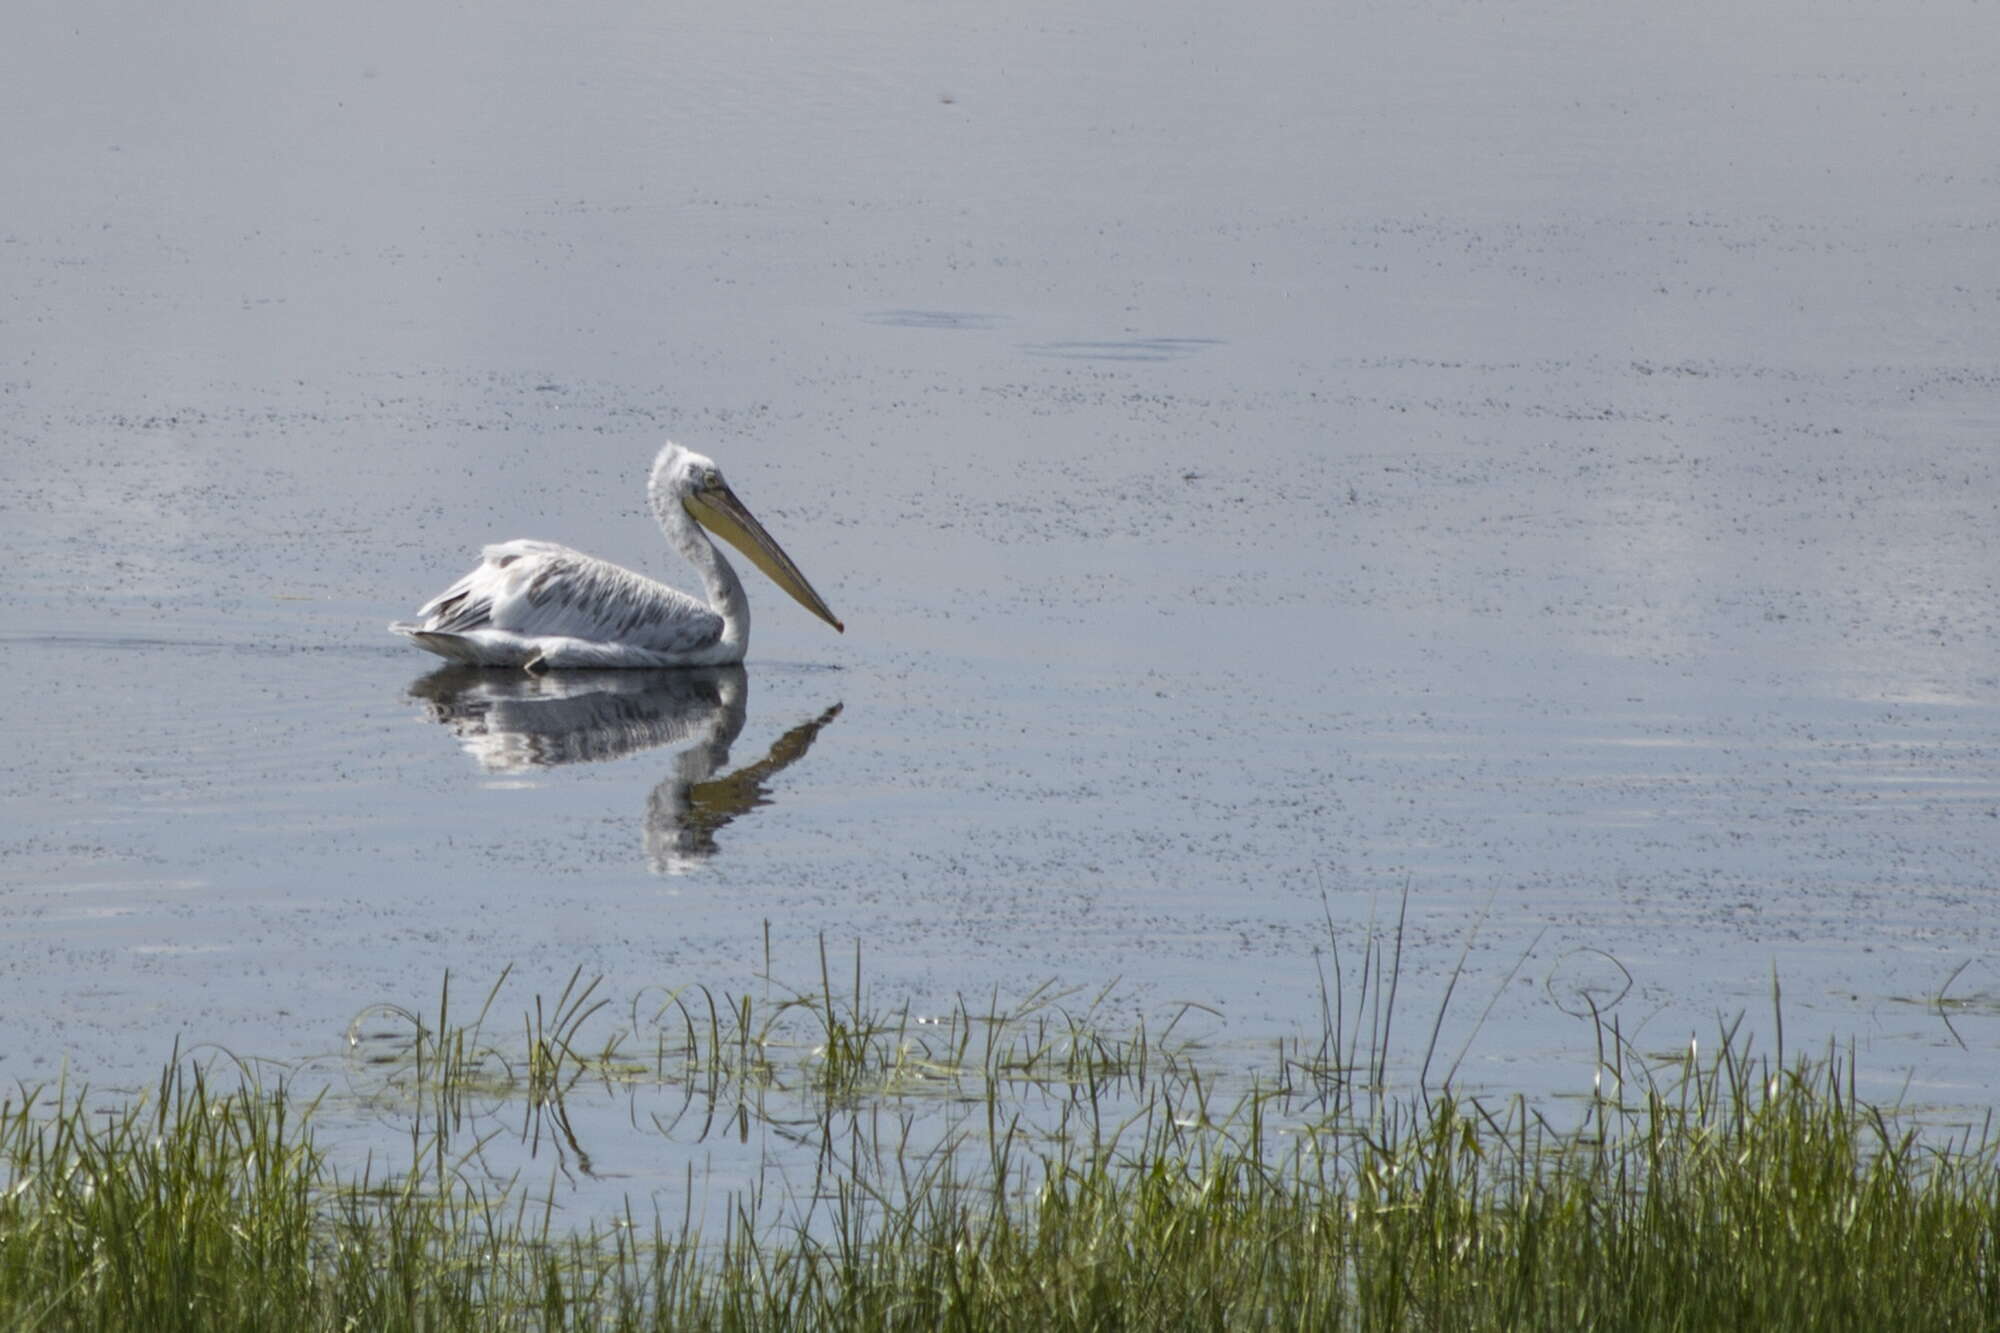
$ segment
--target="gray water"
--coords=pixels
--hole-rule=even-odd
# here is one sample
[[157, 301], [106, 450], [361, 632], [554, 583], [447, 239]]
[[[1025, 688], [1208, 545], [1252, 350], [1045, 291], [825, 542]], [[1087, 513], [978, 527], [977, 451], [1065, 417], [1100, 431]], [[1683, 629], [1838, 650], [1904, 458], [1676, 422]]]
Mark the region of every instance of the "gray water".
[[[860, 944], [872, 1005], [941, 1014], [958, 999], [1117, 982], [1107, 1022], [1195, 1012], [1223, 1052], [1317, 1029], [1322, 965], [1407, 910], [1402, 1004], [1413, 1065], [1461, 952], [1470, 949], [1443, 1031], [1470, 1087], [1554, 1094], [1589, 1086], [1593, 1037], [1565, 1000], [1616, 962], [1632, 975], [1617, 1017], [1640, 1044], [1671, 1050], [1737, 1012], [1768, 1033], [1775, 975], [1793, 1041], [1852, 1040], [1871, 1087], [1975, 1114], [2000, 1099], [2000, 666], [2000, 158], [2000, 32], [1982, 6], [1146, 5], [501, 8], [32, 5], [0, 46], [0, 478], [0, 1078], [143, 1088], [175, 1047], [337, 1066], [356, 1015], [510, 977], [506, 1014], [582, 970], [620, 1000], [655, 986], [751, 991], [767, 965], [801, 984]], [[667, 436], [711, 454], [848, 625], [839, 637], [750, 574], [756, 629], [742, 676], [687, 684], [456, 679], [385, 631], [502, 538], [545, 537], [687, 584], [643, 511], [644, 468]], [[642, 1198], [709, 1151], [621, 1133], [610, 1113], [592, 1157]]]

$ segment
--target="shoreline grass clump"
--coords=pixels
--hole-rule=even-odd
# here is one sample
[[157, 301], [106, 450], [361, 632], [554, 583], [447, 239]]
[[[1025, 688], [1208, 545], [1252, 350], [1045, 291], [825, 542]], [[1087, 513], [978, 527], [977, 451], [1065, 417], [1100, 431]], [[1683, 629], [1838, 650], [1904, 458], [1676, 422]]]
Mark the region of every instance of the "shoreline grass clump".
[[[493, 993], [473, 1024], [421, 1026], [399, 1094], [424, 1113], [397, 1163], [342, 1167], [322, 1143], [329, 1100], [259, 1083], [251, 1067], [173, 1063], [147, 1098], [113, 1107], [61, 1086], [0, 1104], [0, 1326], [29, 1329], [1111, 1329], [1174, 1328], [1420, 1329], [1987, 1328], [2000, 1326], [2000, 1141], [1991, 1128], [1931, 1129], [1859, 1097], [1851, 1052], [1804, 1060], [1760, 1057], [1731, 1025], [1707, 1053], [1640, 1054], [1605, 1020], [1594, 1087], [1563, 1126], [1522, 1097], [1471, 1097], [1445, 1086], [1390, 1092], [1379, 1056], [1349, 1047], [1334, 1023], [1311, 1060], [1283, 1050], [1243, 1088], [1223, 1092], [1195, 1046], [1100, 1035], [1048, 997], [929, 1024], [866, 1010], [860, 990], [838, 995], [823, 956], [819, 984], [760, 1007], [748, 997], [673, 998], [645, 1062], [632, 1030], [587, 1040], [584, 1026], [610, 1009], [575, 977], [546, 1016], [539, 1000], [514, 1047], [489, 1022]], [[571, 1227], [547, 1198], [481, 1170], [472, 1095], [526, 1108], [521, 1135], [554, 1126], [575, 1145], [566, 1102], [641, 1077], [748, 1112], [759, 1090], [788, 1099], [779, 1113], [815, 1165], [778, 1215], [740, 1200], [716, 1224], [647, 1210]], [[938, 1134], [914, 1136], [911, 1117], [927, 1109], [943, 1116]], [[797, 1048], [775, 1040], [800, 1018]]]

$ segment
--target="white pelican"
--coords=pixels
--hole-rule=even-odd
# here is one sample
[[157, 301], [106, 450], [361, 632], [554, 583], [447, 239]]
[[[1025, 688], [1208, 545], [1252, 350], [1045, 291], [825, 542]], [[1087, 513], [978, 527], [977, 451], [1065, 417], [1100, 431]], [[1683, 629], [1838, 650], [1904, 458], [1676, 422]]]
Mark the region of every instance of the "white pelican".
[[844, 628], [791, 560], [727, 486], [712, 460], [670, 442], [657, 455], [648, 481], [648, 502], [664, 533], [703, 577], [707, 603], [657, 581], [554, 543], [520, 540], [484, 547], [481, 564], [417, 612], [418, 620], [389, 626], [441, 657], [476, 666], [523, 667], [534, 672], [557, 668], [645, 668], [727, 665], [743, 661], [749, 632], [748, 603], [742, 584], [703, 527], [728, 540], [804, 607], [844, 633]]

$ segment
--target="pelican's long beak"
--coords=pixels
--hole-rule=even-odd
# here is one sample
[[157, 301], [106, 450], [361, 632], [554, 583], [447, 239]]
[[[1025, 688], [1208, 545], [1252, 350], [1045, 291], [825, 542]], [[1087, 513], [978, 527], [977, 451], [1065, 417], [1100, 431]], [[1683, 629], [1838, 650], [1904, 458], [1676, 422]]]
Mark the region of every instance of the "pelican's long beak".
[[844, 634], [844, 627], [785, 552], [724, 483], [691, 491], [684, 500], [685, 507], [699, 523], [734, 546], [800, 604]]

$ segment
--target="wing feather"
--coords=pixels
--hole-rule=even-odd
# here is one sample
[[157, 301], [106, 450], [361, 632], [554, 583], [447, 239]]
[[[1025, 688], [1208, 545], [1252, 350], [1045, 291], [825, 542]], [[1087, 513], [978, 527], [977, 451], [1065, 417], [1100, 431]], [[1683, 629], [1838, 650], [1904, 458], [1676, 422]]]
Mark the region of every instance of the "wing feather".
[[458, 634], [488, 627], [526, 636], [554, 636], [675, 653], [695, 651], [716, 642], [724, 631], [721, 617], [687, 594], [618, 566], [553, 543], [519, 541], [485, 547], [480, 565], [418, 611], [417, 630]]

